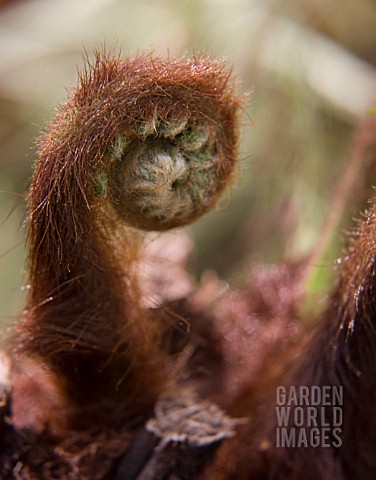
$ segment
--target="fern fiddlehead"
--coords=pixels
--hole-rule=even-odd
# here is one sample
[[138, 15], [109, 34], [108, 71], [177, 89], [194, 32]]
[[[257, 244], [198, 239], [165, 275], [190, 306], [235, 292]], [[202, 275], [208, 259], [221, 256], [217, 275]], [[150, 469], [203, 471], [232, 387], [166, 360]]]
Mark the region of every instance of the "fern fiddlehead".
[[28, 197], [29, 295], [23, 319], [17, 327], [15, 352], [19, 355], [36, 358], [58, 375], [70, 400], [82, 406], [115, 396], [127, 403], [130, 416], [150, 407], [161, 388], [163, 373], [156, 351], [159, 334], [151, 313], [141, 306], [136, 274], [140, 237], [138, 230], [164, 230], [192, 222], [211, 208], [233, 177], [236, 163], [237, 111], [241, 102], [234, 92], [234, 85], [223, 62], [200, 57], [189, 60], [170, 60], [142, 56], [125, 59], [98, 54], [81, 76], [79, 85], [59, 111], [39, 141], [39, 155]]

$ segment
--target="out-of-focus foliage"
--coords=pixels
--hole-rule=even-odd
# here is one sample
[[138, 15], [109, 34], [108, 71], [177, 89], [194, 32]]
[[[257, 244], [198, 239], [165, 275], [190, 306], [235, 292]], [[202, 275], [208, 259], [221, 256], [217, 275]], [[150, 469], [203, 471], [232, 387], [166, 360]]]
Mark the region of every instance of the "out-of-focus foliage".
[[[181, 0], [19, 0], [0, 3], [0, 322], [9, 323], [21, 308], [24, 282], [24, 208], [22, 195], [26, 188], [36, 154], [33, 141], [53, 113], [54, 106], [66, 98], [65, 88], [75, 86], [78, 67], [82, 66], [82, 53], [105, 45], [107, 49], [128, 54], [149, 50], [157, 54], [178, 56], [199, 51], [228, 58], [238, 75], [240, 91], [250, 96], [243, 118], [239, 180], [230, 194], [224, 197], [218, 209], [191, 228], [198, 246], [194, 266], [198, 276], [204, 270], [213, 269], [230, 279], [248, 262], [269, 263], [298, 258], [310, 252], [316, 243], [331, 204], [335, 186], [347, 165], [354, 130], [376, 97], [376, 3], [370, 0]], [[374, 164], [365, 162], [354, 182], [350, 204], [329, 242], [312, 278], [311, 288], [320, 290], [328, 286], [332, 262], [340, 254], [341, 230], [351, 225], [350, 217], [362, 209], [376, 179]], [[8, 216], [15, 201], [20, 205]]]

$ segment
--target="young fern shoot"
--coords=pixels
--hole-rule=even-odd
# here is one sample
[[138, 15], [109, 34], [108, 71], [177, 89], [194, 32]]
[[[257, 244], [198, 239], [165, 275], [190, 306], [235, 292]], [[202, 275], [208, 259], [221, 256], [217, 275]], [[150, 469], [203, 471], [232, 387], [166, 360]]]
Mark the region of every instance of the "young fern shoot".
[[17, 326], [14, 342], [15, 355], [20, 360], [28, 358], [44, 366], [56, 379], [68, 406], [92, 409], [102, 402], [115, 401], [122, 406], [128, 419], [134, 419], [150, 409], [168, 377], [159, 347], [161, 334], [157, 319], [158, 314], [141, 306], [136, 270], [141, 240], [140, 230], [165, 230], [190, 223], [213, 207], [221, 193], [232, 180], [236, 171], [237, 129], [237, 113], [242, 101], [234, 94], [234, 83], [223, 61], [201, 57], [190, 59], [166, 59], [149, 56], [130, 58], [113, 57], [97, 53], [93, 63], [87, 63], [78, 86], [39, 140], [39, 156], [27, 198], [28, 214], [29, 281], [30, 287], [24, 316]]

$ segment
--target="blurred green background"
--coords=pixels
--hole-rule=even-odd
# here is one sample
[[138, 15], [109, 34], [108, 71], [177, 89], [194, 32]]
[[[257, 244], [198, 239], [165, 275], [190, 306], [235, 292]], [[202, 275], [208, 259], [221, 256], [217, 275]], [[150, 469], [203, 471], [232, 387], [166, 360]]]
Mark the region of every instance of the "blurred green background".
[[[21, 310], [25, 288], [24, 211], [24, 195], [36, 156], [33, 140], [53, 114], [54, 107], [65, 100], [66, 89], [75, 86], [84, 48], [89, 52], [103, 45], [126, 54], [149, 50], [162, 55], [181, 55], [202, 52], [227, 58], [237, 75], [239, 92], [249, 94], [249, 101], [243, 114], [239, 180], [215, 211], [190, 228], [198, 248], [192, 266], [198, 278], [203, 270], [214, 270], [236, 284], [242, 267], [254, 263], [270, 264], [299, 258], [309, 253], [317, 242], [338, 181], [348, 165], [354, 131], [376, 97], [376, 4], [373, 0], [19, 0], [0, 3], [0, 323], [9, 325]], [[344, 230], [351, 225], [351, 217], [363, 208], [376, 178], [374, 165], [370, 159], [357, 172], [347, 209], [331, 233], [327, 245], [314, 268], [309, 287], [313, 293], [325, 290], [330, 284], [331, 265], [340, 254]]]

